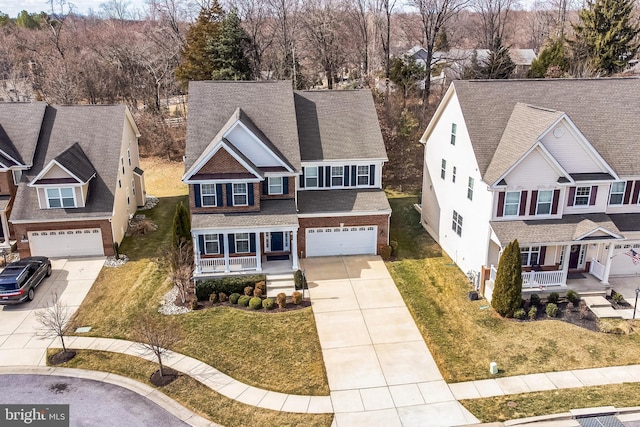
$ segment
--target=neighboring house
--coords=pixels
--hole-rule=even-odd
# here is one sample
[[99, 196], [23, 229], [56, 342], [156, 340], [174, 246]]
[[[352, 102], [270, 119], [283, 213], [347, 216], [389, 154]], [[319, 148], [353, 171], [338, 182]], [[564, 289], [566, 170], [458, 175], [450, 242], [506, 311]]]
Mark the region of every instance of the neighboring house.
[[299, 257], [354, 254], [375, 254], [381, 246], [388, 245], [390, 207], [382, 189], [382, 167], [387, 159], [371, 91], [293, 91], [289, 81], [251, 82], [209, 82], [190, 82], [184, 182], [189, 185], [189, 201], [196, 262], [194, 277], [198, 278], [252, 271], [280, 271], [289, 273], [299, 268]]
[[26, 136], [13, 131], [2, 142], [1, 161], [6, 149], [27, 150], [26, 146], [31, 147], [30, 157], [23, 155], [21, 162], [22, 169], [10, 219], [13, 226], [20, 256], [37, 255], [53, 257], [114, 255], [114, 244], [122, 241], [130, 219], [138, 207], [144, 205], [146, 200], [143, 172], [139, 167], [138, 138], [140, 134], [127, 107], [123, 105], [51, 106], [44, 103], [31, 104], [0, 104], [0, 112], [23, 108], [35, 111], [25, 122], [0, 113], [0, 125], [27, 130]]
[[610, 276], [640, 274], [640, 145], [636, 140], [640, 130], [640, 81], [636, 79], [541, 79], [512, 81], [456, 81], [452, 83], [420, 141], [425, 144], [425, 163], [421, 215], [423, 225], [464, 272], [480, 272], [480, 285], [492, 285], [501, 252], [509, 242], [518, 239], [521, 248], [523, 271], [523, 288], [538, 289], [553, 286], [563, 287], [574, 277], [591, 277], [577, 272], [586, 272], [607, 286]]

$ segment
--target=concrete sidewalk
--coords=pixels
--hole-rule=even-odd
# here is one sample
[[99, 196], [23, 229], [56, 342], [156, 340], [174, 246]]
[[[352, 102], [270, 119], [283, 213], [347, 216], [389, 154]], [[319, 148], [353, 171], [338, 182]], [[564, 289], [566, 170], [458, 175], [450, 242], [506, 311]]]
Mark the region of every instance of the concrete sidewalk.
[[377, 256], [353, 256], [347, 257], [309, 258], [303, 260], [331, 393], [331, 400], [335, 414], [334, 424], [338, 426], [452, 426], [478, 423], [477, 419], [456, 401], [438, 369], [416, 325], [381, 258]]

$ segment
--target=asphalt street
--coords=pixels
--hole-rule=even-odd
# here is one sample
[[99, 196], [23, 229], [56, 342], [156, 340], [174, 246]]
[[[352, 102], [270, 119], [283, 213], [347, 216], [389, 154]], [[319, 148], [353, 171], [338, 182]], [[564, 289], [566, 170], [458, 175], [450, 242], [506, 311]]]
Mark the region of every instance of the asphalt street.
[[156, 404], [144, 397], [127, 389], [111, 384], [85, 379], [55, 376], [35, 375], [0, 375], [0, 402], [4, 404], [70, 404], [70, 426], [82, 427], [87, 426], [114, 426], [141, 427], [154, 426], [159, 427], [188, 426], [186, 424]]

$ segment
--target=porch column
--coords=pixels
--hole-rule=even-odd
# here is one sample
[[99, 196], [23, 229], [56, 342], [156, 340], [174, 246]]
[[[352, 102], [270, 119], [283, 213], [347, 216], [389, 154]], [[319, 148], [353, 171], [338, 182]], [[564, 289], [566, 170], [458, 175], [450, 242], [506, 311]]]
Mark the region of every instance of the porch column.
[[291, 235], [292, 235], [292, 239], [290, 247], [291, 248], [292, 260], [292, 269], [294, 270], [298, 270], [299, 268], [298, 262], [297, 247], [297, 235], [298, 229], [293, 229]]
[[229, 248], [228, 233], [223, 233], [223, 240], [224, 252], [225, 268], [225, 272], [230, 272], [229, 250]]
[[603, 275], [603, 279], [601, 280], [601, 284], [606, 285], [604, 286], [609, 285], [608, 281], [610, 273], [610, 271], [613, 255], [614, 249], [614, 245], [613, 242], [609, 243], [609, 248], [606, 257], [605, 269]]
[[8, 220], [6, 211], [2, 211], [0, 217], [1, 217], [2, 227], [4, 239], [2, 246], [10, 247], [10, 237]]
[[255, 235], [256, 258], [256, 270], [258, 271], [262, 271], [261, 262], [261, 258], [260, 237], [261, 232], [256, 232]]
[[195, 274], [201, 274], [200, 255], [198, 241], [198, 235], [194, 234], [192, 234], [192, 242], [196, 242], [193, 245], [194, 254]]
[[563, 274], [562, 273], [563, 281], [563, 282], [566, 286], [568, 275], [569, 263], [569, 259], [571, 252], [571, 244], [567, 245], [566, 244], [564, 251], [562, 268]]

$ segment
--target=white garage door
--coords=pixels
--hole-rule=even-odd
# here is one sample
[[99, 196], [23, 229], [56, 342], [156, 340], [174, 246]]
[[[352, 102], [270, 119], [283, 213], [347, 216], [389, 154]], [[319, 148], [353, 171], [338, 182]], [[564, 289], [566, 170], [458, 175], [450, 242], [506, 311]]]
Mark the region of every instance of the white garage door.
[[306, 255], [309, 257], [320, 256], [343, 255], [372, 254], [376, 254], [377, 226], [363, 226], [359, 227], [314, 228], [306, 229]]
[[81, 256], [104, 255], [102, 237], [100, 228], [93, 228], [89, 229], [54, 230], [48, 231], [28, 232], [30, 251], [33, 256], [61, 257], [76, 256]]
[[[627, 244], [623, 245], [616, 245], [614, 249], [614, 255], [611, 261], [612, 261], [610, 275], [633, 275], [640, 274], [640, 244]], [[633, 253], [638, 254], [635, 258], [635, 264], [634, 262]]]

